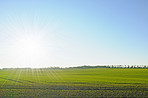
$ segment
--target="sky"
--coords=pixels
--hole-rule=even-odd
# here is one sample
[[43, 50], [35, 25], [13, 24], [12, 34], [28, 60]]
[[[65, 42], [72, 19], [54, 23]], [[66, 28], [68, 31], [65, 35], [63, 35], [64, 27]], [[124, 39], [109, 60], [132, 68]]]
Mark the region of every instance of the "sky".
[[148, 5], [148, 0], [0, 0], [0, 67], [47, 67], [58, 66], [63, 67], [83, 65], [103, 65], [122, 64], [120, 65], [129, 64], [133, 64], [140, 65], [144, 64], [148, 65]]

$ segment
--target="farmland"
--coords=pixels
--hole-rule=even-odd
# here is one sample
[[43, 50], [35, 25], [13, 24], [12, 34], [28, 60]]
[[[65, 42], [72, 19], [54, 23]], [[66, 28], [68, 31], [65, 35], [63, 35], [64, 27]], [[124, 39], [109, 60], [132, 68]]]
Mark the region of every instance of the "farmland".
[[16, 69], [0, 70], [0, 97], [4, 98], [5, 97], [39, 97], [37, 98], [46, 97], [148, 97], [148, 69], [118, 68], [90, 68], [86, 69], [74, 68], [66, 68], [64, 69]]

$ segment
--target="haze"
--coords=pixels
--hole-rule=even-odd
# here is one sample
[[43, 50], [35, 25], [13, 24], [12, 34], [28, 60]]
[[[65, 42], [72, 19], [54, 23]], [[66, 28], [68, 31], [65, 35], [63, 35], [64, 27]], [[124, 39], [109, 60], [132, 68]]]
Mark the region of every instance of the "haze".
[[37, 1], [31, 0], [1, 0], [0, 3], [0, 67], [45, 67], [58, 66], [65, 67], [69, 66], [86, 65], [99, 65], [125, 64], [148, 64], [148, 28], [147, 30], [148, 24], [148, 1], [146, 0], [35, 0]]

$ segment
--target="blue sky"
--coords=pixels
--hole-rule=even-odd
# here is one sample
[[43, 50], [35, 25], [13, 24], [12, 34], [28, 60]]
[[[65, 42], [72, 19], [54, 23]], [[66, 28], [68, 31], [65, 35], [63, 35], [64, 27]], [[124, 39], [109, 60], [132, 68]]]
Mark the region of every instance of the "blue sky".
[[[148, 28], [147, 30], [148, 24], [148, 5], [148, 0], [35, 0], [1, 0], [0, 3], [0, 61], [0, 67], [21, 67], [32, 66], [36, 67], [43, 66], [41, 67], [52, 66], [60, 66], [64, 67], [69, 66], [83, 65], [85, 64], [89, 65], [110, 64], [148, 64]], [[14, 49], [14, 44], [25, 36], [35, 39], [38, 36], [41, 40], [42, 45], [44, 53], [44, 55], [40, 50], [40, 54], [36, 53], [30, 55], [30, 53], [24, 57], [20, 58], [20, 54], [25, 55], [22, 53], [17, 53], [17, 49]], [[21, 44], [17, 44], [16, 48], [18, 48]]]

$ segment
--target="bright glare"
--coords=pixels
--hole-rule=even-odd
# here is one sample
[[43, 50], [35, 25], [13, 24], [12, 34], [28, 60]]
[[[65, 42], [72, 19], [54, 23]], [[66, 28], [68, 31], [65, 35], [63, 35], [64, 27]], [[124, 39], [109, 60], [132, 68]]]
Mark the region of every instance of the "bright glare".
[[39, 54], [43, 51], [42, 48], [40, 40], [35, 39], [31, 38], [25, 38], [23, 39], [22, 39], [16, 43], [16, 48], [17, 46], [19, 50], [18, 51], [22, 53], [24, 55], [32, 56], [35, 55]]
[[2, 31], [3, 36], [0, 36], [2, 38], [0, 42], [4, 48], [1, 48], [0, 46], [1, 52], [0, 50], [1, 57], [0, 55], [1, 63], [0, 68], [1, 66], [6, 67], [40, 67], [49, 67], [55, 65], [57, 65], [57, 60], [61, 60], [57, 57], [59, 57], [59, 51], [57, 47], [59, 47], [60, 44], [61, 46], [61, 39], [59, 43], [59, 40], [57, 36], [59, 31], [58, 30], [60, 29], [56, 29], [56, 25], [55, 25], [48, 19], [36, 16], [32, 16], [32, 17], [22, 15], [22, 16], [15, 17], [9, 16], [12, 18], [8, 18], [8, 20], [3, 24], [5, 24]]
[[40, 66], [39, 65], [43, 59], [44, 56], [45, 58], [45, 53], [44, 44], [46, 43], [43, 43], [43, 39], [41, 39], [34, 37], [24, 37], [22, 38], [21, 38], [16, 41], [15, 42], [13, 46], [13, 50], [14, 54], [15, 55], [17, 56], [17, 60], [21, 62], [21, 63], [24, 64], [19, 67], [42, 67]]

